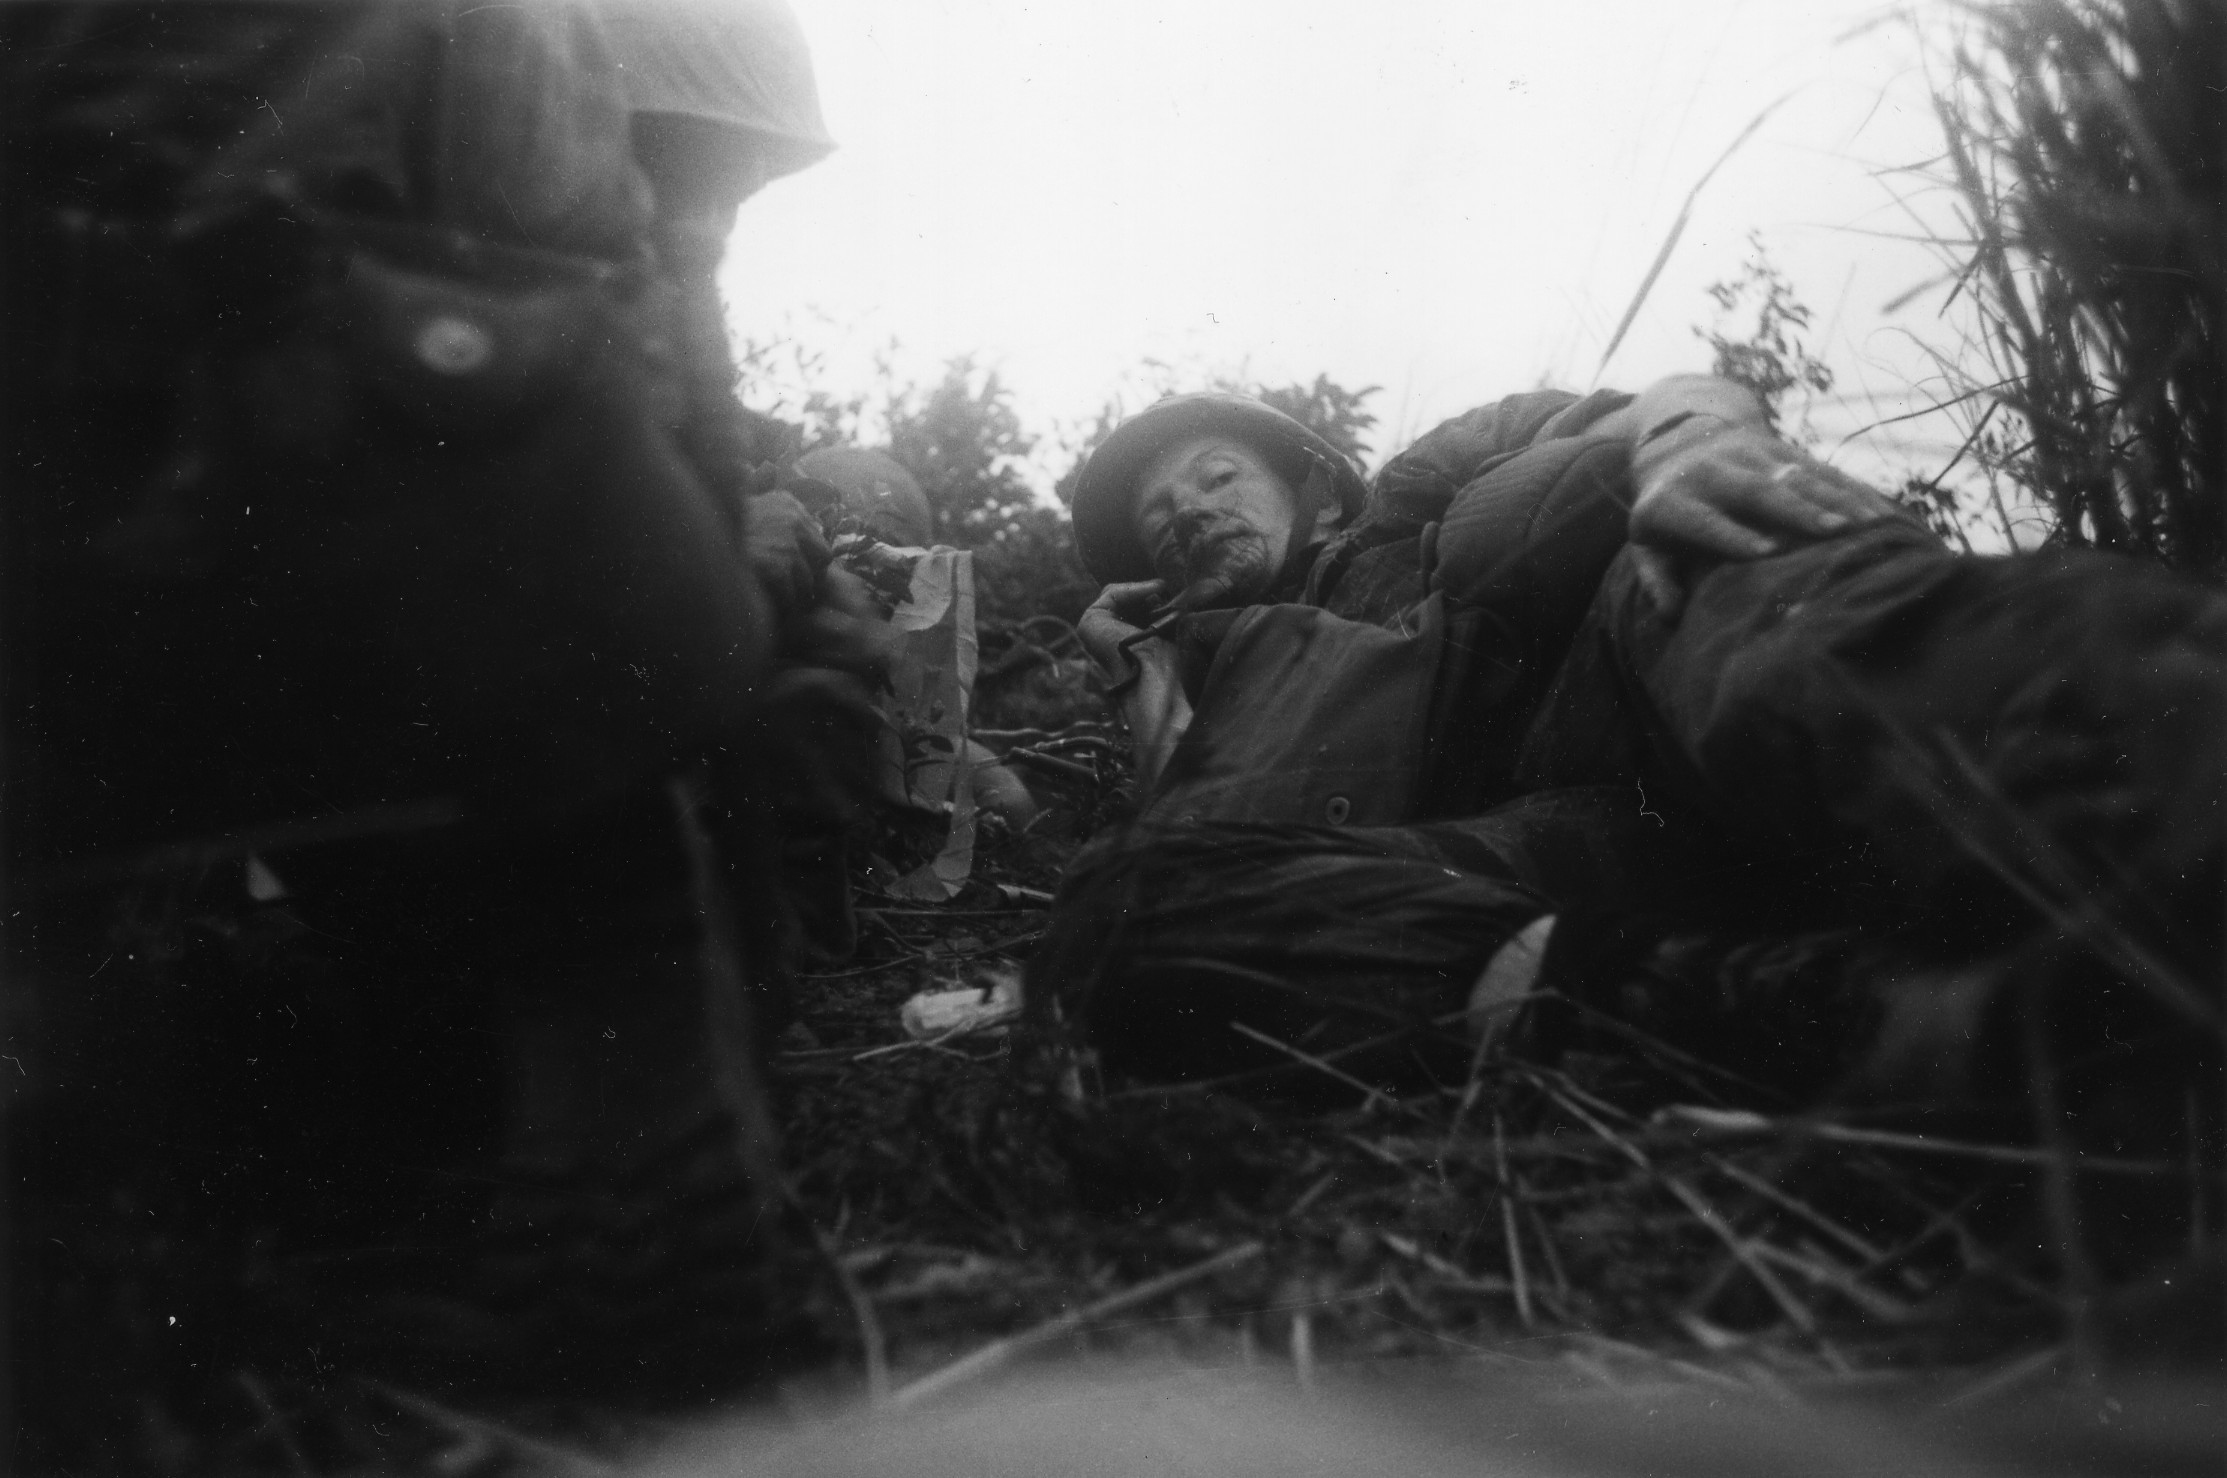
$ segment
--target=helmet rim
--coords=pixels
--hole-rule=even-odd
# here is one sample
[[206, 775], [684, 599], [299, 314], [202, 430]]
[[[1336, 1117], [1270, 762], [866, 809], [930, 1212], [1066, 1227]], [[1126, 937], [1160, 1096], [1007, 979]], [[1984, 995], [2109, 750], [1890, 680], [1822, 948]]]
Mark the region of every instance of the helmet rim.
[[1105, 584], [1153, 579], [1156, 573], [1130, 519], [1137, 483], [1151, 458], [1184, 436], [1222, 433], [1249, 444], [1278, 464], [1277, 470], [1297, 487], [1309, 463], [1324, 467], [1330, 474], [1337, 505], [1346, 519], [1359, 514], [1366, 500], [1366, 486], [1351, 459], [1303, 424], [1255, 398], [1216, 390], [1169, 396], [1123, 421], [1089, 457], [1079, 473], [1071, 506], [1078, 552], [1088, 573]]

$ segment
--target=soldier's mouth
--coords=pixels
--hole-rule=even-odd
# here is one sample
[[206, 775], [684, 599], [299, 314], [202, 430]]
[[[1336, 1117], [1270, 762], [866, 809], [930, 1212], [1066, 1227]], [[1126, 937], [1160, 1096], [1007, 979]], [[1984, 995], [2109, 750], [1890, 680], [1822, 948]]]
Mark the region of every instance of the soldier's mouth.
[[1186, 538], [1182, 547], [1182, 557], [1187, 569], [1196, 574], [1207, 564], [1221, 560], [1232, 546], [1239, 545], [1251, 535], [1251, 529], [1243, 524], [1223, 523], [1200, 530]]

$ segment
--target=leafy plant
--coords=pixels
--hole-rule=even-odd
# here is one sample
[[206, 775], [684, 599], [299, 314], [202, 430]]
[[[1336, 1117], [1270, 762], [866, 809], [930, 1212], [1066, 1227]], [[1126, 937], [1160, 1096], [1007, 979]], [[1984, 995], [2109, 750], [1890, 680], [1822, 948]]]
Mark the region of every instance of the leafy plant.
[[1023, 468], [1038, 439], [1023, 428], [1010, 388], [997, 371], [981, 369], [970, 354], [949, 359], [939, 380], [929, 386], [886, 387], [882, 398], [889, 453], [919, 480], [932, 508], [937, 540], [964, 547], [980, 547], [1038, 504]]
[[[1779, 429], [1786, 396], [1799, 389], [1818, 395], [1832, 389], [1834, 372], [1810, 353], [1802, 333], [1811, 325], [1811, 310], [1798, 297], [1793, 285], [1773, 263], [1759, 233], [1749, 233], [1750, 254], [1736, 276], [1709, 285], [1705, 290], [1718, 308], [1714, 325], [1693, 331], [1712, 349], [1711, 373], [1749, 388], [1758, 398], [1771, 425]], [[1805, 424], [1796, 440], [1809, 440]]]
[[1037, 616], [1053, 616], [1072, 625], [1096, 596], [1099, 587], [1084, 569], [1076, 550], [1071, 519], [1064, 508], [1036, 505], [1014, 511], [986, 542], [976, 545], [974, 564], [978, 621], [1024, 621]]

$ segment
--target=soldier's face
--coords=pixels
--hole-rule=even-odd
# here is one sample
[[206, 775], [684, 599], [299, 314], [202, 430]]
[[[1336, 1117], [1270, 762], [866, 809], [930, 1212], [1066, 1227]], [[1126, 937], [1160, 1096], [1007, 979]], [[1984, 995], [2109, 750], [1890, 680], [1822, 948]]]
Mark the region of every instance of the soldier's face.
[[1299, 503], [1295, 492], [1251, 446], [1228, 436], [1200, 435], [1171, 445], [1144, 470], [1133, 515], [1135, 529], [1159, 577], [1181, 590], [1209, 578], [1227, 587], [1213, 604], [1243, 604], [1262, 598], [1273, 584], [1289, 544]]

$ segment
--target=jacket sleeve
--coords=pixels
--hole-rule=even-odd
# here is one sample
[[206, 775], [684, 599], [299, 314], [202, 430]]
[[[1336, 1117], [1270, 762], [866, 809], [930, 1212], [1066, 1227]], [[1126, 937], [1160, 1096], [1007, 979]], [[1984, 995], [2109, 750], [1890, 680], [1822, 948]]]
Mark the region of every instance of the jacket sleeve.
[[1466, 607], [1486, 610], [1518, 635], [1527, 661], [1552, 666], [1569, 643], [1611, 561], [1626, 542], [1631, 501], [1629, 449], [1619, 441], [1585, 437], [1584, 431], [1631, 399], [1615, 392], [1599, 392], [1582, 400], [1562, 395], [1558, 407], [1536, 420], [1521, 443], [1482, 458], [1437, 516], [1438, 534], [1428, 560], [1427, 585]]
[[1560, 651], [1575, 630], [1607, 565], [1624, 545], [1631, 501], [1628, 451], [1613, 441], [1558, 437], [1499, 460], [1452, 499], [1441, 520], [1428, 586], [1465, 605], [1489, 609], [1534, 638], [1541, 652]]
[[1630, 401], [1629, 395], [1605, 390], [1582, 398], [1565, 391], [1541, 390], [1504, 398], [1445, 421], [1389, 461], [1376, 476], [1369, 513], [1425, 523], [1440, 519], [1457, 493], [1499, 461], [1543, 441], [1578, 435], [1599, 419]]

